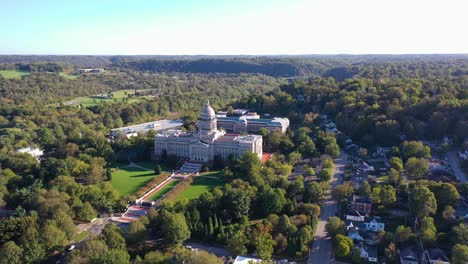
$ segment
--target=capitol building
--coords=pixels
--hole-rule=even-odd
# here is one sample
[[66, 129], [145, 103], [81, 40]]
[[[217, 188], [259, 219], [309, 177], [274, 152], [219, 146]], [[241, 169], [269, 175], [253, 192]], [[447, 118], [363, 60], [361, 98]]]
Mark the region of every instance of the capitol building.
[[155, 155], [160, 158], [164, 150], [169, 155], [174, 155], [181, 158], [193, 161], [204, 162], [211, 162], [217, 154], [224, 159], [228, 158], [231, 155], [237, 158], [247, 151], [257, 154], [259, 158], [262, 158], [262, 145], [263, 141], [261, 135], [228, 134], [224, 129], [218, 129], [218, 121], [215, 112], [207, 101], [202, 110], [200, 117], [196, 124], [197, 128], [197, 132], [186, 132], [179, 130], [169, 130], [158, 133], [155, 137]]

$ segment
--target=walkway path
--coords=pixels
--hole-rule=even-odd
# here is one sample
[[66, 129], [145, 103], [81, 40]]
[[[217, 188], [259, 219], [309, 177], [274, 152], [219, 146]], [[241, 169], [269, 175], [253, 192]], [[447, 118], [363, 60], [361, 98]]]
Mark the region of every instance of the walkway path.
[[468, 182], [468, 180], [467, 176], [462, 169], [460, 165], [460, 161], [458, 157], [458, 153], [456, 151], [452, 151], [447, 153], [448, 162], [450, 165], [453, 171], [455, 176], [460, 182], [464, 183]]
[[129, 161], [129, 165], [123, 167], [134, 167], [142, 169], [148, 171], [152, 171], [154, 170], [138, 165], [131, 161]]
[[331, 191], [338, 185], [342, 182], [344, 167], [347, 162], [347, 154], [341, 153], [339, 158], [334, 160], [335, 166], [334, 173], [334, 177], [330, 183], [330, 189], [328, 190], [327, 197], [320, 203], [321, 207], [321, 213], [317, 227], [316, 235], [309, 251], [309, 258], [307, 263], [314, 264], [322, 264], [333, 263], [333, 258], [332, 241], [325, 230], [325, 226], [329, 217], [334, 216], [338, 213], [338, 203], [331, 196]]

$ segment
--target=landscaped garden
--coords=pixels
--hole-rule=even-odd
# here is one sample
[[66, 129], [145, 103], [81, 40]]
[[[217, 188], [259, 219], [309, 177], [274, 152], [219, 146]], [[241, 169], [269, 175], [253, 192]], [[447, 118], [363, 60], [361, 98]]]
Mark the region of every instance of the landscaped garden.
[[159, 199], [165, 194], [168, 192], [180, 182], [180, 180], [178, 180], [172, 179], [172, 180], [159, 190], [148, 198], [147, 200], [153, 201], [157, 201]]

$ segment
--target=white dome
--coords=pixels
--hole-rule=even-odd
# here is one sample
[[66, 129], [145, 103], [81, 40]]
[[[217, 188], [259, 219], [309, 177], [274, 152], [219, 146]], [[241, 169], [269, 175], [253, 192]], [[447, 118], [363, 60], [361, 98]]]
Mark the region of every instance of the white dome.
[[207, 102], [204, 106], [201, 112], [200, 118], [207, 120], [214, 119], [216, 117], [214, 109], [210, 106], [209, 101], [207, 101]]

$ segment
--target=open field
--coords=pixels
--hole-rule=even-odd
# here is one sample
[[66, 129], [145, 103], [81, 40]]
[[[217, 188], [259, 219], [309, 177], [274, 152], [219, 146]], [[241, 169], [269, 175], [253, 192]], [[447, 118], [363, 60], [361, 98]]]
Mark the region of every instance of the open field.
[[203, 173], [199, 176], [195, 177], [193, 183], [183, 192], [178, 196], [176, 200], [189, 199], [189, 200], [196, 199], [203, 193], [211, 190], [218, 186], [224, 185], [224, 181], [220, 178], [219, 172], [212, 172], [208, 173]]
[[[129, 94], [133, 94], [135, 90], [131, 89], [126, 89], [128, 90], [120, 90], [112, 92], [111, 92], [113, 96], [112, 98], [102, 98], [96, 95], [91, 96], [79, 97], [62, 103], [66, 105], [80, 104], [86, 107], [88, 106], [92, 106], [97, 105], [97, 104], [107, 102], [105, 103], [121, 102], [125, 101], [129, 103], [133, 103], [138, 102], [147, 97], [144, 96], [128, 97]], [[70, 76], [66, 77], [71, 79], [75, 76]]]
[[156, 201], [162, 197], [162, 196], [168, 192], [180, 182], [180, 180], [176, 180], [174, 179], [172, 180], [159, 190], [148, 198], [148, 200], [152, 201]]
[[153, 171], [149, 171], [134, 167], [122, 167], [124, 168], [114, 169], [112, 175], [111, 183], [116, 190], [120, 193], [121, 197], [131, 194], [135, 193], [141, 186], [143, 186], [153, 179], [155, 176]]
[[23, 76], [28, 75], [30, 74], [27, 72], [16, 71], [10, 70], [0, 70], [0, 75], [1, 75], [6, 79], [19, 79]]

